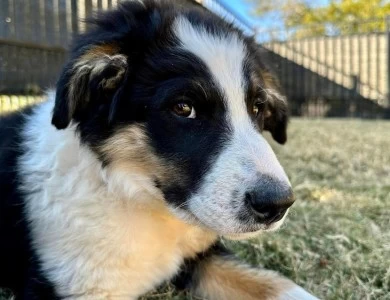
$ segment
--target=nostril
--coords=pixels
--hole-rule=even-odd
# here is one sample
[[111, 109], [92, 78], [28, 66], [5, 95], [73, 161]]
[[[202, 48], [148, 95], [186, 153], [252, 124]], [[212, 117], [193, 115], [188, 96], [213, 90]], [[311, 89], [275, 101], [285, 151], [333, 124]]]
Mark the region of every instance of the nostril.
[[247, 204], [251, 205], [253, 197], [252, 197], [251, 193], [247, 192], [245, 194], [245, 200], [246, 204]]
[[259, 201], [258, 200], [255, 193], [253, 192], [246, 192], [245, 195], [245, 201], [248, 206], [252, 208], [252, 209], [256, 214], [258, 216], [262, 218], [267, 218], [269, 217], [271, 212], [270, 211], [265, 204]]
[[281, 220], [284, 216], [288, 208], [281, 208], [273, 206], [265, 205], [261, 206], [257, 205], [257, 206], [252, 205], [251, 207], [254, 212], [259, 219], [259, 221], [269, 224]]

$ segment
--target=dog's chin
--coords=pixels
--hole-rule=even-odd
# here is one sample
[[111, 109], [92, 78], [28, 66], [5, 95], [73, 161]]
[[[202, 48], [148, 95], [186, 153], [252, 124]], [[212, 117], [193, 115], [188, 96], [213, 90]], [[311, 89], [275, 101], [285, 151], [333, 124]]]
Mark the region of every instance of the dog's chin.
[[265, 230], [266, 229], [260, 229], [260, 230], [252, 232], [240, 233], [233, 234], [229, 234], [221, 235], [225, 238], [229, 240], [237, 240], [235, 241], [244, 240], [253, 239], [257, 237], [262, 234]]

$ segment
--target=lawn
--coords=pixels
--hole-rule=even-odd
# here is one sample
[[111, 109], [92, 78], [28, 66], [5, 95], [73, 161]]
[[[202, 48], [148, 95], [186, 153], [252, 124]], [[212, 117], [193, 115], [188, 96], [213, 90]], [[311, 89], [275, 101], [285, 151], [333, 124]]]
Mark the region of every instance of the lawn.
[[[340, 120], [314, 120], [292, 119], [289, 133], [289, 140], [286, 146], [280, 146], [271, 142], [290, 178], [294, 188], [297, 199], [284, 226], [276, 233], [265, 234], [257, 239], [249, 242], [226, 242], [237, 254], [251, 264], [278, 271], [304, 287], [322, 299], [390, 299], [390, 122], [380, 121]], [[143, 299], [183, 299], [190, 298], [185, 295], [175, 294], [170, 287]]]
[[312, 292], [322, 299], [390, 299], [390, 122], [350, 120], [308, 120], [294, 119], [291, 124], [287, 146], [280, 147], [272, 143], [292, 182], [297, 200], [285, 225], [279, 232], [265, 235], [245, 245], [232, 245], [239, 254], [254, 264], [258, 263], [267, 268], [277, 270]]

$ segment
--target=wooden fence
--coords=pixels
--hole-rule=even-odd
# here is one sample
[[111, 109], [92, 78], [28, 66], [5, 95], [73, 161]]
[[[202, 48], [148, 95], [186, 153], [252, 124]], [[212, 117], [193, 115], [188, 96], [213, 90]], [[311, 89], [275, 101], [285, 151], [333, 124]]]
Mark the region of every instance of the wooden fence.
[[97, 11], [111, 9], [117, 5], [118, 0], [0, 0], [0, 94], [40, 94], [46, 89], [54, 85], [63, 64], [67, 56], [67, 50], [73, 35], [85, 30], [86, 25], [84, 21], [87, 17], [91, 16], [93, 11]]
[[[294, 114], [321, 115], [342, 115], [374, 117], [383, 115], [389, 106], [389, 45], [387, 32], [373, 32], [375, 33], [354, 34], [339, 36], [325, 36], [284, 41], [273, 41], [264, 43], [263, 46], [268, 53], [272, 57], [281, 82], [289, 99], [293, 100], [294, 108]], [[337, 105], [337, 112], [332, 108]]]

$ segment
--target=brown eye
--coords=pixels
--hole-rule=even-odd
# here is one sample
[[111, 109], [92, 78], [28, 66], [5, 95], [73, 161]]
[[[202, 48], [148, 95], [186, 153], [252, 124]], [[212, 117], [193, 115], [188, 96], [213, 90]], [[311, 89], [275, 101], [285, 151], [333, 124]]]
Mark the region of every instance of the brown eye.
[[252, 109], [253, 113], [255, 117], [259, 117], [258, 116], [262, 108], [263, 104], [264, 103], [259, 102], [255, 102]]
[[179, 103], [178, 103], [173, 106], [173, 112], [177, 115], [181, 117], [190, 118], [196, 118], [196, 112], [194, 107], [190, 104], [183, 102]]

